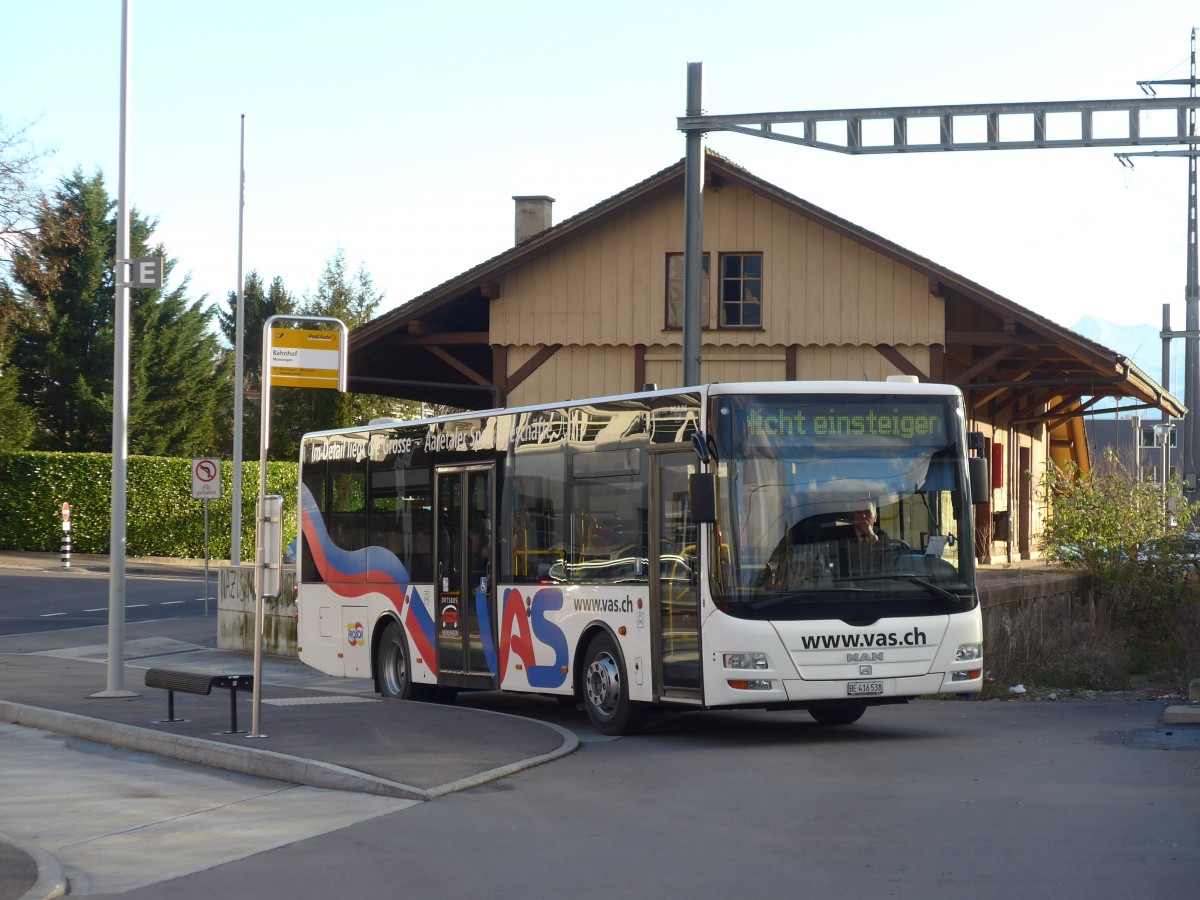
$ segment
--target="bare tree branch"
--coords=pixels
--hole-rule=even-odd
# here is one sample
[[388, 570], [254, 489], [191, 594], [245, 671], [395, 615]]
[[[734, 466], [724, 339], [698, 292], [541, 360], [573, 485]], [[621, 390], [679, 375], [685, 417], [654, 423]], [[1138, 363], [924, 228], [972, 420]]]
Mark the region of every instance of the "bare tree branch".
[[34, 182], [39, 164], [52, 151], [38, 150], [26, 137], [30, 125], [11, 129], [0, 117], [0, 259], [9, 259], [21, 239], [32, 232], [40, 193]]

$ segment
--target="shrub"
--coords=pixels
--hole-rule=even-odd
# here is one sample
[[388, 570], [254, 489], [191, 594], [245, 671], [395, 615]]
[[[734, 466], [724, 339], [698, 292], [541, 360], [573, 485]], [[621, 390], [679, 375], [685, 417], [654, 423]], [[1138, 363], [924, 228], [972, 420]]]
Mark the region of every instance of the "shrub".
[[[1089, 669], [1096, 680], [1111, 682], [1124, 669], [1161, 680], [1178, 689], [1200, 669], [1193, 622], [1200, 616], [1200, 580], [1197, 576], [1197, 556], [1187, 537], [1194, 511], [1184, 496], [1181, 481], [1174, 478], [1167, 486], [1139, 480], [1110, 452], [1098, 467], [1084, 474], [1074, 467], [1047, 470], [1042, 496], [1052, 509], [1041, 540], [1045, 557], [1086, 569], [1092, 577], [1092, 595], [1099, 614], [1091, 625], [1071, 635], [1077, 651], [1058, 654], [1060, 659], [1078, 658], [1074, 673], [1045, 668], [1045, 675], [1083, 679]], [[1115, 645], [1124, 649], [1123, 666], [1106, 661]]]
[[[71, 503], [72, 550], [81, 553], [109, 553], [111, 507], [111, 460], [109, 454], [25, 452], [0, 455], [0, 549], [54, 552], [60, 550], [62, 502]], [[203, 557], [204, 553], [204, 501], [191, 499], [191, 459], [131, 456], [128, 461], [126, 485], [126, 553], [133, 556]], [[222, 465], [222, 498], [209, 501], [209, 556], [220, 559], [230, 557], [232, 516], [232, 466]], [[267, 492], [284, 496], [284, 541], [288, 541], [296, 532], [297, 463], [268, 462]], [[243, 464], [242, 485], [241, 557], [253, 558], [255, 542], [255, 509], [259, 478], [258, 461]]]

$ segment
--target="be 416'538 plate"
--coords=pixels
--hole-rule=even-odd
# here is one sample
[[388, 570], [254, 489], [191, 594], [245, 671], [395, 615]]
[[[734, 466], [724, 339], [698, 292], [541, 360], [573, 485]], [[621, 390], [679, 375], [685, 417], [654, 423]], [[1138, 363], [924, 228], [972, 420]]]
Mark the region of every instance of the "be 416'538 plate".
[[858, 681], [847, 683], [847, 696], [859, 696], [880, 695], [884, 692], [883, 683], [879, 681]]

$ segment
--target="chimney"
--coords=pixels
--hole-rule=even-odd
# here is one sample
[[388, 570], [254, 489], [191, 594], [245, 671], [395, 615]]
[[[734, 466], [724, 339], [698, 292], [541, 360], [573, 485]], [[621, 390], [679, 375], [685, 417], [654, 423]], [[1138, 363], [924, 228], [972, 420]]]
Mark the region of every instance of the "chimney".
[[552, 206], [554, 198], [543, 195], [537, 196], [514, 196], [515, 205], [515, 244], [520, 244], [552, 226]]

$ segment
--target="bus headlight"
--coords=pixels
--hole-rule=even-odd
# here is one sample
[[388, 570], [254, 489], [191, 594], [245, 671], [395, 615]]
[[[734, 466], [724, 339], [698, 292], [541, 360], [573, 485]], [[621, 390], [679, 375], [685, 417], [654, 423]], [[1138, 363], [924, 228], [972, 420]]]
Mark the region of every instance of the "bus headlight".
[[769, 668], [769, 662], [765, 653], [723, 653], [723, 664], [725, 669], [753, 669], [764, 670]]
[[956, 655], [956, 662], [966, 662], [982, 659], [982, 643], [962, 644], [957, 648]]

